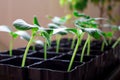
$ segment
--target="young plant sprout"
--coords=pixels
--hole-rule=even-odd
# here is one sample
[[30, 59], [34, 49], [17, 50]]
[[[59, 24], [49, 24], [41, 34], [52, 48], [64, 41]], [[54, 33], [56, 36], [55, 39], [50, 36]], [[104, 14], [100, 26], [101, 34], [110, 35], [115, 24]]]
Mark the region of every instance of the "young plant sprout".
[[[26, 49], [24, 53], [21, 67], [24, 67], [25, 65], [27, 54], [30, 47], [30, 46], [34, 41], [35, 36], [40, 35], [45, 38], [45, 48], [44, 59], [47, 59], [46, 46], [47, 48], [46, 44], [47, 42], [48, 46], [50, 46], [51, 40], [51, 35], [53, 31], [54, 30], [44, 28], [39, 25], [36, 17], [34, 17], [34, 25], [29, 24], [25, 22], [25, 21], [21, 19], [17, 19], [17, 20], [13, 22], [13, 26], [14, 25], [16, 29], [21, 30], [26, 30], [24, 31], [29, 30], [33, 31], [32, 32], [30, 39], [27, 45]], [[42, 43], [41, 45], [43, 45]]]
[[[47, 47], [49, 47], [51, 46], [51, 38], [53, 34], [53, 30], [51, 29], [45, 29], [41, 30], [39, 34], [41, 35], [39, 36], [41, 36], [45, 39], [44, 46], [44, 58], [46, 61], [47, 57]], [[47, 46], [47, 45], [48, 45], [49, 46]]]
[[[101, 39], [99, 38], [103, 37], [104, 41], [106, 44], [107, 46], [107, 42], [104, 36], [104, 32], [100, 31], [102, 30], [97, 29], [97, 25], [96, 24], [94, 21], [94, 19], [90, 19], [90, 17], [86, 16], [82, 14], [83, 15], [76, 13], [78, 14], [74, 13], [76, 16], [88, 18], [88, 20], [86, 19], [82, 20], [84, 21], [79, 20], [79, 19], [75, 21], [75, 25], [77, 28], [70, 29], [70, 28], [65, 30], [67, 30], [67, 31], [72, 33], [76, 35], [78, 40], [77, 39], [77, 43], [74, 50], [70, 63], [68, 67], [68, 71], [67, 69], [68, 73], [71, 69], [75, 56], [78, 48], [81, 43], [81, 41], [85, 32], [86, 33], [88, 34], [88, 37], [83, 47], [82, 54], [81, 52], [80, 62], [83, 62], [83, 57], [85, 52], [86, 46], [88, 43], [87, 55], [89, 55], [90, 49], [90, 38], [91, 36], [95, 38], [96, 39]], [[92, 28], [89, 26], [92, 26], [96, 28]]]
[[[98, 27], [98, 25], [96, 21], [99, 20], [104, 19], [102, 20], [107, 20], [103, 18], [91, 18], [91, 17], [84, 14], [81, 14], [76, 11], [74, 11], [74, 16], [78, 17], [79, 19], [78, 18], [75, 22], [75, 26], [82, 29], [84, 33], [84, 28], [93, 28], [97, 29]], [[88, 37], [86, 41], [84, 46], [82, 47], [85, 48], [86, 48], [87, 45], [87, 55], [91, 54], [90, 53], [90, 49], [91, 37], [89, 33], [88, 36]], [[102, 49], [103, 49], [104, 45], [102, 45]], [[83, 48], [83, 52], [84, 54], [84, 50]], [[104, 40], [103, 43], [104, 44]], [[85, 31], [86, 31], [86, 30], [85, 29]], [[87, 31], [87, 33], [88, 33], [88, 32]]]
[[[66, 26], [63, 26], [67, 21], [70, 17], [69, 15], [66, 16], [61, 18], [59, 17], [54, 17], [52, 20], [53, 23], [49, 23], [48, 26], [49, 28], [54, 29], [66, 28]], [[56, 44], [57, 45], [56, 48], [56, 53], [58, 53], [59, 52], [60, 42], [62, 36], [67, 34], [68, 33], [64, 30], [65, 31], [62, 31], [56, 34], [59, 34], [57, 35]]]
[[27, 32], [23, 31], [18, 31], [14, 32], [10, 29], [9, 28], [8, 26], [2, 25], [0, 27], [0, 31], [9, 33], [9, 34], [11, 37], [9, 51], [9, 55], [12, 56], [12, 52], [14, 39], [15, 39], [19, 36], [23, 39], [27, 40], [28, 41], [30, 36], [29, 35]]
[[75, 56], [78, 49], [79, 45], [81, 42], [81, 37], [83, 36], [83, 32], [81, 30], [74, 28], [67, 28], [66, 30], [71, 33], [72, 33], [77, 36], [77, 43], [74, 50], [73, 54], [68, 67], [67, 71], [69, 72], [71, 69], [72, 65], [74, 61]]
[[[106, 27], [111, 29], [112, 31], [113, 32], [109, 32], [109, 36], [111, 34], [109, 41], [109, 44], [111, 44], [112, 39], [116, 37], [112, 35], [116, 34], [114, 33], [120, 30], [120, 26], [113, 25], [109, 24], [104, 24], [103, 27]], [[119, 44], [120, 40], [120, 37], [119, 37], [112, 46], [112, 48], [114, 48], [118, 45], [116, 44]]]
[[23, 20], [21, 19], [17, 19], [17, 20], [13, 22], [13, 26], [14, 25], [16, 29], [26, 31], [27, 30], [31, 30], [32, 32], [32, 34], [28, 43], [26, 49], [24, 53], [22, 62], [21, 67], [24, 67], [25, 65], [27, 54], [29, 50], [30, 46], [31, 45], [33, 41], [35, 36], [36, 36], [37, 32], [38, 31], [40, 27], [35, 25], [31, 25], [27, 23]]

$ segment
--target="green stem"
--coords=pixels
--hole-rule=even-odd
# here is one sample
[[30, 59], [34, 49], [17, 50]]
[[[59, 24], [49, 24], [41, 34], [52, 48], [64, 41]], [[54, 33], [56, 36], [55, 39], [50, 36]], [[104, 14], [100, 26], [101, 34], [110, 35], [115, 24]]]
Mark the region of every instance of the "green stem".
[[9, 53], [10, 56], [12, 56], [12, 55], [13, 43], [14, 39], [12, 38], [10, 41]]
[[58, 54], [60, 45], [61, 35], [58, 35], [56, 43], [57, 45], [56, 50], [56, 54], [57, 52]]
[[80, 59], [80, 62], [83, 62], [83, 59], [86, 47], [89, 40], [89, 39], [88, 37], [83, 47]]
[[101, 51], [103, 52], [104, 51], [105, 43], [103, 40], [101, 47]]
[[32, 50], [35, 51], [35, 45], [32, 45]]
[[33, 32], [29, 42], [28, 43], [25, 51], [23, 56], [21, 68], [22, 67], [26, 66], [25, 65], [27, 54], [29, 50], [30, 46], [33, 41], [34, 37], [34, 33]]
[[47, 58], [47, 43], [45, 41], [44, 46], [44, 60], [48, 59]]
[[90, 45], [91, 41], [91, 37], [88, 33], [88, 45], [87, 52], [87, 56], [91, 55], [90, 54]]
[[69, 72], [71, 69], [75, 56], [79, 46], [80, 42], [80, 38], [78, 37], [77, 43], [72, 56], [70, 63], [67, 70]]
[[73, 49], [75, 44], [76, 36], [74, 36], [72, 42], [71, 49]]
[[68, 43], [70, 43], [71, 38], [68, 38]]
[[116, 42], [112, 45], [112, 48], [114, 48], [118, 45], [116, 44], [119, 44], [120, 40], [120, 37], [119, 37]]

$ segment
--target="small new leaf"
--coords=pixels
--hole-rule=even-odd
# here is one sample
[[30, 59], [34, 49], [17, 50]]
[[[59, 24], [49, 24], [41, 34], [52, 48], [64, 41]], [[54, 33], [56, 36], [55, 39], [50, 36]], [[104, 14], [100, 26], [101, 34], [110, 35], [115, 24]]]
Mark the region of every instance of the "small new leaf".
[[35, 15], [33, 21], [34, 25], [40, 26], [40, 25], [36, 16]]
[[83, 17], [89, 19], [91, 17], [89, 16], [88, 16], [82, 13], [77, 12], [79, 11], [74, 11], [73, 14], [75, 17]]
[[16, 29], [21, 30], [27, 30], [34, 29], [38, 29], [38, 26], [31, 25], [27, 23], [23, 20], [22, 19], [18, 19], [14, 21], [13, 24], [14, 25]]

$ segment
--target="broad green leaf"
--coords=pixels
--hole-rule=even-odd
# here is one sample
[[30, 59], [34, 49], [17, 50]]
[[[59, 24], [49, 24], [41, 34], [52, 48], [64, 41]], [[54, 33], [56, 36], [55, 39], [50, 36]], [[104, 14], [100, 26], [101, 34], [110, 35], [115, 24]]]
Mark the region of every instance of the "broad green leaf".
[[98, 29], [92, 28], [82, 28], [83, 31], [86, 32], [96, 39], [100, 39], [102, 35], [103, 36], [104, 36], [102, 31]]
[[93, 20], [95, 19], [91, 19], [82, 18], [78, 19], [75, 21], [75, 26], [79, 28], [81, 27], [86, 28], [91, 28], [89, 27], [93, 28], [97, 28], [98, 26], [98, 24]]
[[87, 6], [88, 0], [75, 0], [75, 4], [73, 4], [73, 9], [76, 10], [83, 11]]
[[71, 33], [76, 35], [77, 36], [81, 35], [82, 34], [82, 30], [79, 30], [75, 28], [70, 28], [66, 29], [66, 30]]
[[38, 26], [32, 25], [31, 25], [27, 23], [23, 20], [22, 19], [18, 19], [14, 21], [13, 24], [14, 25], [16, 29], [21, 30], [27, 30], [34, 29], [38, 29]]
[[16, 31], [15, 33], [20, 36], [21, 39], [24, 39], [28, 41], [30, 40], [30, 36], [27, 32], [23, 31]]
[[109, 38], [113, 37], [113, 33], [111, 32], [104, 32], [105, 35], [103, 35], [107, 38]]
[[6, 32], [10, 33], [11, 31], [8, 26], [2, 25], [0, 25], [0, 31], [5, 32]]
[[62, 18], [58, 17], [54, 17], [52, 20], [53, 23], [60, 25], [64, 24], [66, 22], [66, 18], [64, 17]]
[[66, 31], [67, 28], [63, 27], [65, 28], [61, 28], [53, 29], [53, 34], [56, 34], [65, 35], [69, 32]]
[[90, 17], [82, 13], [77, 12], [79, 11], [74, 11], [73, 14], [75, 17], [83, 17], [89, 19], [87, 18], [91, 18]]
[[54, 29], [61, 27], [53, 23], [49, 23], [48, 26], [49, 28]]
[[40, 26], [40, 25], [36, 16], [34, 16], [34, 20], [33, 21], [34, 25]]

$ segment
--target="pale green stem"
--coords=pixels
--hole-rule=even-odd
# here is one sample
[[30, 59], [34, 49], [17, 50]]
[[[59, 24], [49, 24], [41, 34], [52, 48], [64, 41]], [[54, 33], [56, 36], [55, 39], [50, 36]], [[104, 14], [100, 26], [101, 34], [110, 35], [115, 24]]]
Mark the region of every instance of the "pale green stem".
[[112, 45], [112, 48], [114, 48], [118, 45], [116, 44], [119, 44], [120, 40], [120, 37], [119, 37], [116, 42]]
[[45, 41], [44, 46], [44, 60], [48, 59], [47, 58], [47, 43]]
[[32, 45], [32, 50], [35, 51], [35, 45]]
[[71, 69], [75, 56], [79, 46], [80, 42], [80, 38], [78, 37], [77, 43], [73, 53], [72, 57], [70, 61], [70, 63], [68, 67], [67, 71], [68, 73]]
[[57, 38], [56, 45], [57, 43], [56, 52], [57, 54], [59, 51], [60, 44], [61, 36], [62, 35], [58, 35]]
[[68, 38], [68, 43], [70, 43], [71, 38]]
[[87, 50], [87, 56], [91, 55], [90, 54], [90, 45], [91, 41], [91, 37], [88, 33], [88, 43], [87, 47], [88, 45]]
[[73, 49], [75, 44], [76, 36], [74, 36], [72, 42], [71, 49]]
[[[110, 45], [112, 42], [112, 38], [114, 37], [110, 37], [109, 42]], [[113, 29], [112, 33], [114, 34], [115, 32]]]
[[101, 51], [103, 52], [104, 51], [105, 43], [103, 40], [101, 47]]
[[31, 44], [32, 44], [34, 38], [34, 34], [33, 32], [29, 42], [28, 43], [23, 56], [21, 68], [22, 67], [26, 66], [25, 65], [27, 55]]
[[12, 56], [12, 55], [13, 43], [14, 39], [13, 37], [10, 41], [9, 53], [10, 56]]
[[83, 59], [86, 47], [89, 40], [89, 39], [88, 37], [83, 47], [80, 59], [80, 62], [83, 62]]

